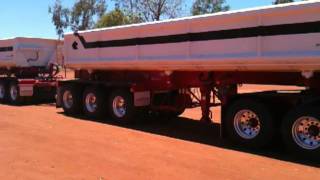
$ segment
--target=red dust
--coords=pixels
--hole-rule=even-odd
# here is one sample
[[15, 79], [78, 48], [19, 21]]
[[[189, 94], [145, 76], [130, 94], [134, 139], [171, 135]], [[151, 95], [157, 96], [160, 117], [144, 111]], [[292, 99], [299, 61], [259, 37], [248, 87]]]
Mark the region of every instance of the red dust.
[[[240, 179], [320, 179], [320, 168], [277, 159], [229, 149], [194, 141], [189, 141], [141, 130], [133, 130], [138, 128], [127, 128], [105, 123], [96, 122], [64, 116], [61, 109], [57, 109], [52, 105], [37, 105], [17, 107], [4, 105], [0, 105], [1, 116], [0, 121], [0, 179], [37, 179], [41, 180], [48, 179], [64, 179], [68, 180], [77, 179], [91, 179], [95, 180], [110, 179]], [[267, 89], [280, 88], [271, 86], [264, 87], [251, 85], [242, 87], [241, 90], [246, 92]], [[197, 109], [186, 111], [183, 116], [189, 119], [200, 119], [200, 111]], [[215, 121], [219, 122], [219, 109], [215, 109]], [[173, 131], [179, 130], [175, 127], [167, 127]], [[279, 89], [287, 89], [286, 86]]]

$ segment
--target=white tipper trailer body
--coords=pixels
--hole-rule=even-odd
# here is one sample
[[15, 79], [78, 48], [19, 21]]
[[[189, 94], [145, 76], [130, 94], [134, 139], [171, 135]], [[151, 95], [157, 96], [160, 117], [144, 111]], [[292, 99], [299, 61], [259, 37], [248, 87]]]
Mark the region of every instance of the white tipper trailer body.
[[274, 71], [287, 72], [316, 71], [320, 70], [320, 1], [292, 3], [278, 6], [271, 6], [259, 8], [218, 13], [214, 14], [148, 23], [131, 25], [71, 33], [65, 34], [65, 63], [67, 67], [75, 69], [126, 70], [157, 70], [180, 71]]
[[17, 68], [40, 67], [47, 67], [51, 63], [57, 63], [57, 56], [62, 53], [57, 51], [60, 45], [59, 41], [55, 40], [47, 39], [34, 38], [16, 37], [18, 38], [6, 39], [0, 39], [0, 68]]

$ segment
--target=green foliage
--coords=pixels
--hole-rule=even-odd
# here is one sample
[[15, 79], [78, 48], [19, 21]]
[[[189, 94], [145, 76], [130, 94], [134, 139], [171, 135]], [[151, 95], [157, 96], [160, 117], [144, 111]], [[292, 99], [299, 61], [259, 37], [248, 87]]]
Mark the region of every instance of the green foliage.
[[69, 9], [65, 8], [61, 5], [61, 1], [60, 0], [56, 0], [55, 4], [51, 7], [49, 7], [49, 13], [52, 14], [52, 22], [54, 25], [56, 29], [56, 32], [60, 39], [63, 35], [64, 29], [66, 29], [68, 27], [69, 21], [69, 16], [70, 12]]
[[67, 8], [63, 7], [60, 0], [56, 0], [54, 5], [51, 7], [49, 7], [49, 14], [52, 14], [52, 21], [55, 26], [56, 30], [57, 33], [59, 37], [62, 37], [65, 29], [70, 28], [75, 31], [78, 30], [84, 30], [89, 29], [94, 27], [96, 19], [98, 19], [105, 13], [106, 9], [106, 4], [105, 0], [77, 0], [73, 6], [72, 8]]
[[230, 8], [230, 6], [224, 4], [226, 3], [225, 0], [195, 0], [192, 7], [192, 15], [197, 15], [213, 13], [224, 11], [228, 11]]
[[282, 4], [287, 3], [294, 2], [294, 0], [276, 0], [272, 3], [275, 4]]
[[124, 11], [126, 15], [135, 17], [139, 19], [144, 22], [153, 21], [158, 21], [162, 19], [179, 17], [178, 16], [180, 15], [182, 2], [181, 0], [115, 0], [117, 5]]
[[97, 28], [110, 27], [114, 26], [130, 24], [137, 23], [140, 21], [136, 18], [131, 18], [131, 17], [124, 14], [121, 10], [117, 8], [117, 9], [114, 10], [108, 13], [107, 13], [100, 18], [95, 27]]
[[94, 27], [95, 23], [94, 18], [99, 18], [105, 13], [106, 9], [106, 4], [105, 0], [78, 0], [74, 5], [72, 9], [70, 14], [71, 16], [71, 21], [72, 27], [70, 27], [74, 30], [84, 30], [89, 29]]

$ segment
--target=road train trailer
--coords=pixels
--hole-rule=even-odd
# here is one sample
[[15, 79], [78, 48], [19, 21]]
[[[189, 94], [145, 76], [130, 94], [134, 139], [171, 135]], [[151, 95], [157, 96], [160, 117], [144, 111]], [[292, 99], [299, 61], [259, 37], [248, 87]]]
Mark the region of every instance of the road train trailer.
[[[282, 138], [288, 149], [299, 155], [314, 158], [320, 157], [320, 57], [320, 1], [310, 1], [275, 6], [227, 12], [148, 23], [76, 32], [65, 34], [64, 45], [65, 66], [75, 70], [75, 80], [58, 81], [57, 107], [62, 107], [67, 114], [75, 114], [82, 113], [91, 118], [102, 117], [106, 114], [118, 122], [131, 122], [151, 113], [167, 117], [174, 117], [183, 113], [186, 108], [201, 107], [203, 122], [211, 122], [212, 115], [210, 108], [216, 106], [222, 106], [221, 134], [240, 144], [253, 147], [263, 147], [278, 139]], [[285, 85], [302, 86], [304, 90], [285, 92], [278, 91], [243, 94], [238, 93], [239, 84]]]
[[29, 102], [36, 99], [54, 100], [56, 94], [57, 74], [59, 72], [58, 63], [62, 64], [62, 51], [58, 49], [62, 47], [62, 41], [34, 38], [27, 38], [17, 37], [19, 38], [3, 39], [0, 40], [0, 102], [7, 102], [11, 104], [18, 105], [27, 101]]

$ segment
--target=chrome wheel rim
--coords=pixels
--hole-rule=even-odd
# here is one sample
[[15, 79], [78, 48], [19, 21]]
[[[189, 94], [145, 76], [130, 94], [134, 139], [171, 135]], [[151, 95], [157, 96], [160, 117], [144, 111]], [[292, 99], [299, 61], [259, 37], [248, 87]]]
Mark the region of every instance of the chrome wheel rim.
[[316, 149], [320, 147], [320, 120], [313, 117], [305, 116], [296, 120], [292, 127], [292, 136], [295, 142], [301, 147], [308, 150], [312, 150]]
[[123, 118], [126, 114], [126, 105], [125, 100], [124, 98], [120, 96], [116, 96], [113, 101], [112, 106], [113, 107], [113, 111], [116, 117], [121, 118]]
[[261, 123], [259, 118], [258, 115], [254, 112], [250, 110], [242, 110], [238, 112], [237, 112], [234, 118], [234, 127], [236, 131], [237, 134], [241, 137], [245, 139], [254, 139], [260, 133], [261, 129]]
[[97, 108], [98, 108], [97, 99], [96, 95], [93, 93], [88, 93], [85, 98], [85, 104], [87, 111], [91, 112], [92, 113], [96, 112]]
[[0, 99], [4, 99], [5, 97], [5, 88], [3, 84], [0, 84]]
[[70, 109], [73, 105], [74, 101], [73, 103], [73, 97], [71, 91], [68, 90], [64, 92], [63, 97], [63, 103], [66, 108]]
[[10, 95], [11, 99], [15, 101], [17, 98], [18, 94], [18, 90], [16, 85], [12, 85], [10, 88]]

